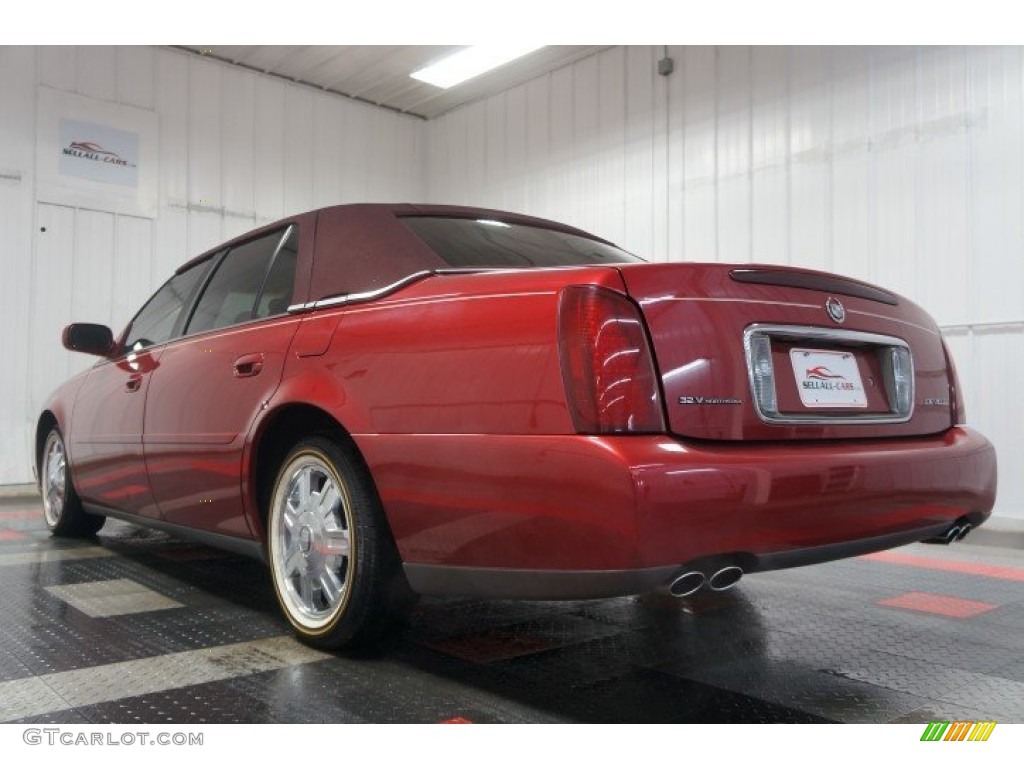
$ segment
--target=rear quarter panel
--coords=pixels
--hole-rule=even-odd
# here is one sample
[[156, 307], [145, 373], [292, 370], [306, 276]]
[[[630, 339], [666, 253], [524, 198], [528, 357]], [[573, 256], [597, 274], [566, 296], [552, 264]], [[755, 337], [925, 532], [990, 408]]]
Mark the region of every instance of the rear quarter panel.
[[[581, 445], [566, 455], [562, 445], [548, 445], [545, 436], [574, 434], [561, 375], [557, 343], [557, 306], [559, 290], [567, 284], [597, 283], [624, 290], [617, 270], [605, 267], [433, 276], [376, 302], [316, 312], [305, 317], [267, 416], [291, 403], [310, 403], [330, 413], [351, 435], [370, 468], [400, 551], [405, 561], [579, 567], [596, 551], [612, 553], [621, 543], [608, 533], [619, 526], [609, 518], [632, 505], [632, 484], [627, 472], [599, 449]], [[580, 485], [601, 489], [610, 501], [607, 511], [593, 510]], [[565, 548], [555, 531], [574, 531], [573, 538], [590, 542], [578, 551]]]
[[558, 291], [566, 284], [596, 282], [623, 288], [616, 270], [606, 268], [584, 268], [431, 277], [389, 297], [374, 302], [317, 313], [315, 322], [323, 324], [332, 316], [338, 319], [326, 353], [290, 358], [280, 395], [301, 402], [314, 402], [332, 413], [351, 434], [565, 434], [572, 431], [560, 370], [556, 340]]

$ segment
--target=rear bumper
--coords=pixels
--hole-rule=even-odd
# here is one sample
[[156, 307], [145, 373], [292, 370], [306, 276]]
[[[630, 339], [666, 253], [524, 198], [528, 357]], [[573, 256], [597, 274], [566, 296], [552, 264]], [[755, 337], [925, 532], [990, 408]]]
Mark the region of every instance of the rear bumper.
[[[419, 594], [444, 595], [468, 595], [498, 599], [551, 600], [593, 599], [645, 593], [668, 586], [674, 577], [694, 568], [680, 564], [645, 569], [600, 571], [542, 570], [499, 568], [477, 568], [437, 565], [421, 565], [406, 563], [404, 567], [406, 577], [412, 589]], [[949, 528], [949, 522], [892, 534], [780, 552], [755, 554], [741, 553], [735, 560], [746, 573], [773, 570], [813, 564], [860, 555], [905, 545], [936, 536]], [[722, 556], [707, 558], [714, 561]]]
[[938, 435], [916, 438], [790, 443], [700, 443], [659, 436], [611, 437], [555, 436], [356, 436], [376, 481], [413, 589], [425, 593], [559, 599], [639, 593], [663, 584], [686, 564], [723, 557], [740, 562], [748, 572], [815, 563], [889, 548], [935, 536], [964, 516], [976, 527], [990, 515], [996, 494], [996, 458], [991, 444], [976, 431], [958, 427]]
[[966, 428], [953, 428], [939, 435], [922, 438], [792, 444], [745, 444], [741, 446], [685, 446], [678, 466], [634, 465], [633, 473], [638, 489], [638, 522], [643, 560], [660, 563], [682, 555], [682, 562], [719, 553], [744, 553], [754, 557], [749, 570], [764, 570], [823, 561], [896, 546], [936, 535], [955, 521], [966, 516], [975, 527], [988, 518], [994, 505], [997, 473], [994, 448], [981, 434]]

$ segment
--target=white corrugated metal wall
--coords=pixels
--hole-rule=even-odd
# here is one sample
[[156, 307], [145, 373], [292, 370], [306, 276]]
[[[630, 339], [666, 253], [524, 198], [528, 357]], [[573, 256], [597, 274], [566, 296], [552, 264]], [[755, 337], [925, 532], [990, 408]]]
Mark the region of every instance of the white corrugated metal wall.
[[[135, 309], [185, 260], [224, 239], [289, 214], [339, 202], [411, 200], [423, 198], [422, 121], [179, 52], [146, 47], [0, 47], [0, 265], [0, 359], [8, 366], [0, 382], [0, 485], [30, 481], [30, 437], [40, 402], [61, 381], [92, 362], [87, 356], [66, 352], [60, 347], [59, 329], [73, 319], [123, 326]], [[157, 219], [149, 219], [37, 202], [35, 180], [37, 86], [45, 86], [98, 99], [156, 111], [160, 133], [159, 204]]]
[[[1003, 470], [998, 513], [1024, 518], [1024, 477], [1014, 469], [1023, 456], [1024, 408], [1014, 390], [1024, 367], [1024, 56], [1020, 48], [668, 48], [677, 70], [665, 79], [654, 72], [662, 47], [618, 47], [427, 123], [173, 51], [145, 47], [0, 47], [0, 240], [4, 245], [0, 286], [0, 359], [29, 362], [0, 379], [0, 484], [26, 482], [31, 415], [46, 392], [89, 359], [60, 350], [56, 333], [71, 318], [120, 324], [182, 260], [227, 237], [292, 212], [341, 201], [431, 199], [512, 209], [569, 221], [659, 260], [769, 261], [831, 269], [895, 288], [929, 308], [946, 330], [967, 389], [970, 420], [996, 441]], [[151, 219], [37, 203], [34, 185], [36, 92], [39, 85], [157, 111], [160, 124], [159, 216]]]
[[1024, 519], [1024, 402], [1017, 390], [1024, 378], [1024, 55], [1021, 48], [962, 48], [668, 47], [677, 69], [667, 78], [655, 74], [663, 47], [614, 48], [498, 95], [450, 113], [425, 125], [427, 177], [430, 200], [507, 208], [571, 222], [655, 259], [776, 262], [833, 270], [896, 289], [928, 308], [942, 325], [958, 362], [967, 396], [969, 420], [997, 443], [1002, 471], [997, 514]]

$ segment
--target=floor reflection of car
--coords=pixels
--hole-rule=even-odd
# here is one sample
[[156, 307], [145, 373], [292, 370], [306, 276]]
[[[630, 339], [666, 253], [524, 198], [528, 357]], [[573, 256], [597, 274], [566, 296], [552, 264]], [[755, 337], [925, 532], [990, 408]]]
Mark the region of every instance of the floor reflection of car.
[[599, 238], [560, 224], [504, 212], [444, 206], [353, 205], [305, 213], [242, 236], [184, 263], [115, 338], [107, 327], [76, 323], [64, 330], [65, 347], [101, 356], [97, 364], [59, 388], [38, 418], [36, 455], [47, 523], [56, 535], [92, 535], [113, 515], [266, 559], [281, 609], [302, 639], [322, 647], [374, 643], [418, 593], [533, 599], [576, 599], [664, 591], [678, 596], [731, 587], [745, 573], [830, 560], [922, 540], [955, 540], [986, 519], [994, 503], [996, 468], [992, 446], [966, 423], [953, 362], [933, 320], [912, 302], [875, 286], [822, 272], [758, 265], [647, 263]]

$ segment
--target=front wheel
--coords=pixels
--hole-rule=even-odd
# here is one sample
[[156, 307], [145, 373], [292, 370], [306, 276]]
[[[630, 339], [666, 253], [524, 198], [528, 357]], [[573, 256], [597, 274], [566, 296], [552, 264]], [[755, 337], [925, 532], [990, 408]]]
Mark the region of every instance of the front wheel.
[[74, 488], [68, 467], [66, 451], [62, 436], [58, 428], [54, 427], [48, 435], [44, 446], [40, 464], [41, 489], [45, 521], [52, 534], [56, 536], [81, 538], [93, 536], [105, 523], [105, 517], [86, 513]]
[[353, 447], [319, 436], [300, 441], [284, 460], [275, 483], [268, 512], [268, 551], [273, 584], [281, 608], [300, 639], [317, 647], [332, 649], [361, 647], [373, 644], [402, 615], [402, 593], [407, 591], [395, 548], [371, 479]]

